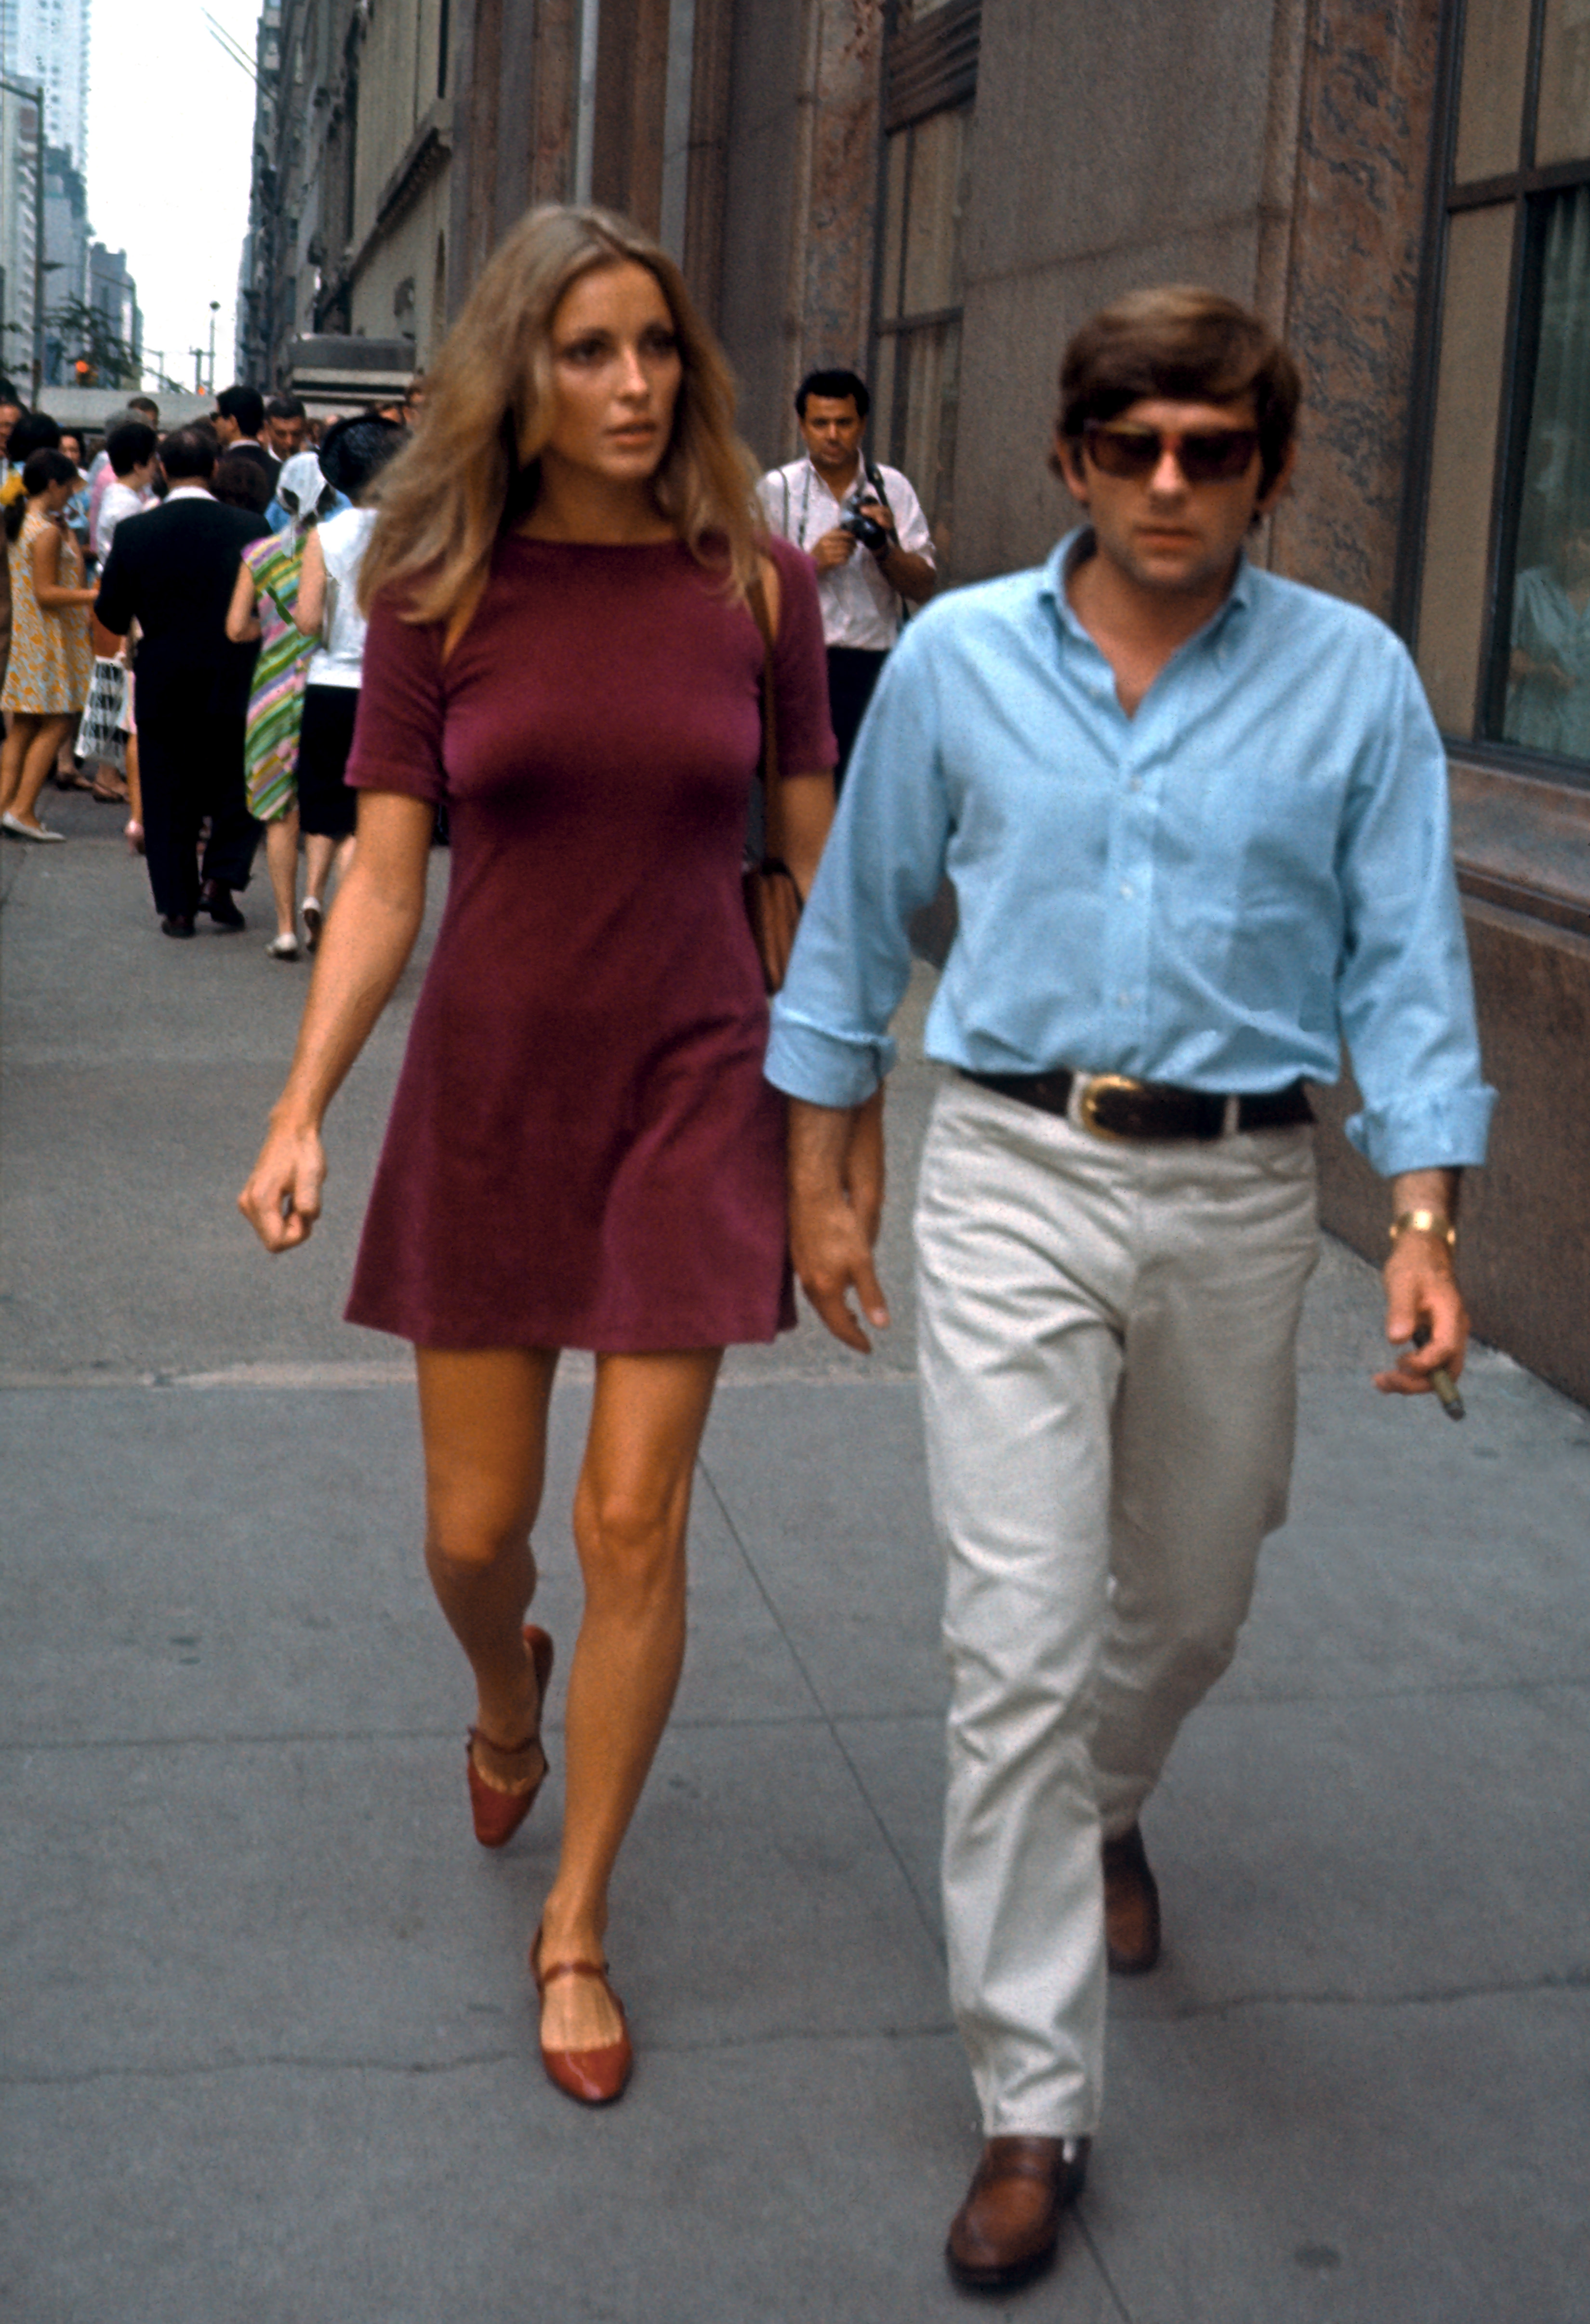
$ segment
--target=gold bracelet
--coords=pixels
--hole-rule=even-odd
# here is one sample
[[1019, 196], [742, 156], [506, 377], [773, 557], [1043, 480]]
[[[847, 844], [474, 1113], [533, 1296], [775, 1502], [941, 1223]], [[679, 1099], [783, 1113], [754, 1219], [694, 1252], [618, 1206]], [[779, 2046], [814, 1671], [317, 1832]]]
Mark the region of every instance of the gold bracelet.
[[1422, 1209], [1402, 1213], [1394, 1219], [1389, 1229], [1390, 1240], [1394, 1245], [1405, 1231], [1442, 1235], [1449, 1250], [1455, 1248], [1457, 1240], [1457, 1228], [1447, 1216], [1437, 1212]]

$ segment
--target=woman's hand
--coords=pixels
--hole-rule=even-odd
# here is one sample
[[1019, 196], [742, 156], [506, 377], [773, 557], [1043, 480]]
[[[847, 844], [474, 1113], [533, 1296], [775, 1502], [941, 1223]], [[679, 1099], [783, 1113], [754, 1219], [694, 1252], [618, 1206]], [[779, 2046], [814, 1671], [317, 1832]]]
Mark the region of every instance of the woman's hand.
[[238, 1208], [253, 1226], [268, 1251], [277, 1254], [298, 1247], [307, 1240], [321, 1211], [321, 1194], [326, 1174], [324, 1148], [317, 1130], [309, 1125], [292, 1126], [273, 1122], [250, 1178], [238, 1198]]

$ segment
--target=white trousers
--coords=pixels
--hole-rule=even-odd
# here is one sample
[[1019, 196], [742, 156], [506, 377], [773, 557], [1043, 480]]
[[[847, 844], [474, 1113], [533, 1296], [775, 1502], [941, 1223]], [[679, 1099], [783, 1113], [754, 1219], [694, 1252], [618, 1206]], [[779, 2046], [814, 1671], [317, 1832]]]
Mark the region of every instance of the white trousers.
[[1186, 1715], [1227, 1665], [1249, 1604], [1261, 1540], [1284, 1518], [1296, 1414], [1295, 1338], [1304, 1290], [1317, 1258], [1313, 1151], [1308, 1127], [1232, 1136], [1207, 1145], [1117, 1143], [959, 1079], [940, 1093], [924, 1156], [916, 1213], [921, 1379], [932, 1502], [947, 1563], [944, 1638], [951, 1675], [943, 1885], [951, 1997], [988, 2134], [1091, 2135], [1100, 2109], [1106, 1986], [1099, 1840], [1132, 1826]]

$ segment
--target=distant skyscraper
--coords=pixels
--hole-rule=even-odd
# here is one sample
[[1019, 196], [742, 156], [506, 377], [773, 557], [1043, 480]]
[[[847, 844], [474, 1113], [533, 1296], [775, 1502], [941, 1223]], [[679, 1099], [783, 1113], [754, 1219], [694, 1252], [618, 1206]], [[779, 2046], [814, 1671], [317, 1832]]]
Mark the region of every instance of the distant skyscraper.
[[43, 84], [47, 143], [64, 148], [79, 172], [85, 168], [87, 107], [90, 0], [0, 0], [0, 69], [10, 74]]

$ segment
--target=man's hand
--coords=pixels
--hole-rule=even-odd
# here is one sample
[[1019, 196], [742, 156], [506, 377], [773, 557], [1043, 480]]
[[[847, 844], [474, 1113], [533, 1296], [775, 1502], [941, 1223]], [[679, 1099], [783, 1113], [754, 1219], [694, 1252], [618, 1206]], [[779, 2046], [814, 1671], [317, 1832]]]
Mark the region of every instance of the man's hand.
[[871, 1245], [881, 1213], [883, 1185], [881, 1092], [854, 1111], [789, 1101], [789, 1225], [793, 1263], [804, 1290], [823, 1323], [839, 1341], [862, 1353], [872, 1346], [849, 1302], [852, 1289], [866, 1320], [877, 1329], [887, 1329], [890, 1318], [872, 1262]]
[[[1429, 1327], [1429, 1340], [1421, 1346], [1403, 1345], [1393, 1367], [1374, 1376], [1374, 1386], [1385, 1394], [1420, 1395], [1431, 1392], [1431, 1374], [1443, 1368], [1455, 1381], [1462, 1371], [1468, 1333], [1468, 1318], [1455, 1276], [1450, 1250], [1444, 1232], [1406, 1229], [1398, 1236], [1382, 1273], [1387, 1296], [1386, 1337], [1393, 1345], [1411, 1342], [1421, 1324]], [[1427, 1210], [1450, 1222], [1456, 1210], [1458, 1175], [1451, 1170], [1408, 1173], [1392, 1182], [1393, 1214]]]
[[886, 545], [872, 552], [885, 577], [900, 595], [914, 604], [924, 603], [933, 595], [937, 586], [936, 567], [924, 557], [906, 550], [900, 545], [893, 513], [874, 497], [861, 503], [862, 511], [885, 529], [888, 536]]
[[848, 561], [854, 554], [857, 545], [854, 537], [841, 528], [836, 527], [818, 538], [810, 553], [819, 573], [833, 569]]

